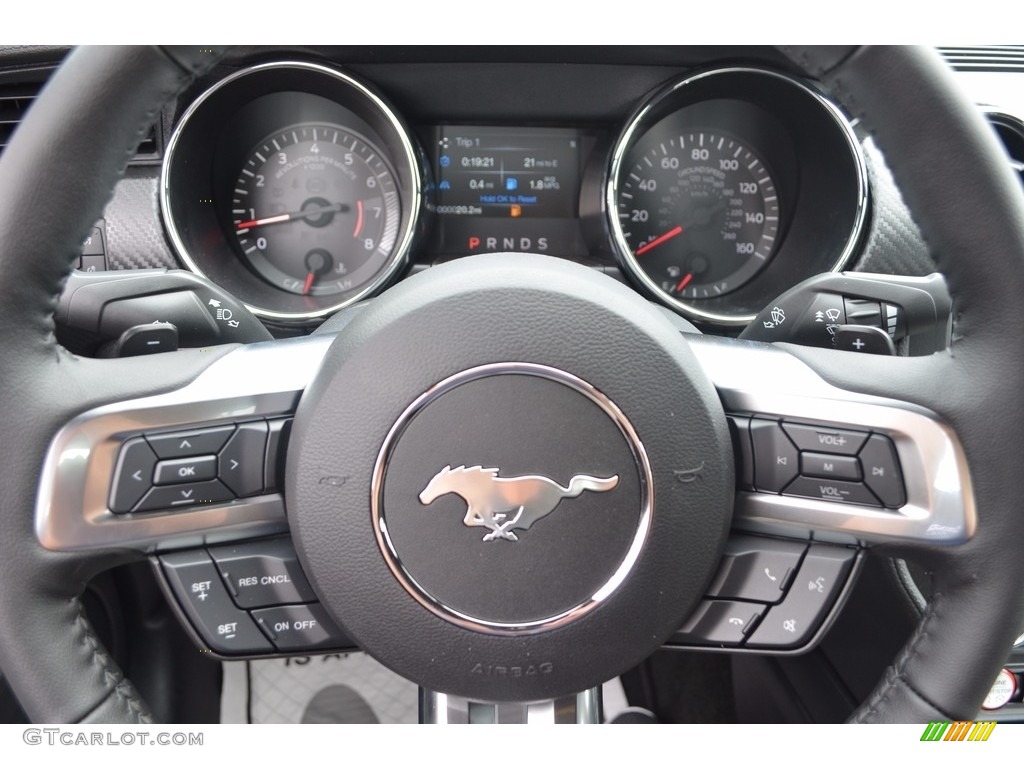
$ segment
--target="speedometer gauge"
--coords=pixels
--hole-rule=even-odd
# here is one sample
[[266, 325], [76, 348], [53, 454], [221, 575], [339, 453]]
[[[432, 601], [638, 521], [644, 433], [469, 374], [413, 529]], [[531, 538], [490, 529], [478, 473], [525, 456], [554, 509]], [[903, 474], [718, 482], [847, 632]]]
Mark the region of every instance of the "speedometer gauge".
[[738, 140], [714, 131], [691, 131], [669, 136], [655, 129], [646, 135], [627, 156], [618, 201], [618, 213], [625, 240], [638, 267], [668, 295], [693, 299], [725, 294], [745, 284], [767, 263], [775, 251], [779, 229], [779, 198], [772, 175], [754, 151]]
[[394, 249], [400, 212], [395, 179], [380, 150], [362, 136], [336, 124], [299, 124], [277, 131], [261, 141], [246, 160], [234, 187], [231, 211], [235, 237], [244, 257], [258, 274], [273, 285], [290, 292], [305, 295], [328, 295], [356, 289], [377, 275], [388, 262]]
[[857, 248], [866, 212], [867, 184], [859, 142], [843, 113], [810, 83], [783, 73], [748, 67], [730, 67], [697, 73], [665, 84], [642, 102], [623, 127], [609, 158], [602, 210], [614, 250], [624, 275], [652, 298], [697, 322], [726, 326], [745, 326], [774, 298], [810, 275], [844, 268]]

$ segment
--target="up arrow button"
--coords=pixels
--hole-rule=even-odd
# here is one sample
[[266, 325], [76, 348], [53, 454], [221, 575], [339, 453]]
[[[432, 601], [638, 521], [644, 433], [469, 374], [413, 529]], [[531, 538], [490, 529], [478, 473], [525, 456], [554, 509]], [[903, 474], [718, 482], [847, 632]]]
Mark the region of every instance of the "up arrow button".
[[215, 454], [222, 448], [234, 431], [234, 424], [188, 431], [163, 434], [147, 434], [146, 438], [153, 450], [160, 459], [170, 459]]

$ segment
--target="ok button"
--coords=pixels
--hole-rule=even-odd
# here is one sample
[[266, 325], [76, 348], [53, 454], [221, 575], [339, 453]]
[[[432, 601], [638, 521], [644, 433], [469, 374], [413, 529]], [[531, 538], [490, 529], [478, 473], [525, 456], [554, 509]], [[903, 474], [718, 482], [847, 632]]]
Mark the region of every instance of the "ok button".
[[215, 455], [166, 460], [157, 463], [154, 475], [154, 485], [164, 485], [209, 480], [216, 477], [217, 465], [217, 459]]

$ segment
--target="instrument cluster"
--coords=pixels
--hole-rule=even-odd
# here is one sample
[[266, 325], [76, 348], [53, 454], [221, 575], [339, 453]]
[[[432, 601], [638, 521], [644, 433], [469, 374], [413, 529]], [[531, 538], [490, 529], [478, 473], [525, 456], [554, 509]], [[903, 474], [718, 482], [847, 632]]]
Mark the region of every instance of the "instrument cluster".
[[161, 180], [161, 210], [169, 237], [183, 265], [225, 287], [265, 320], [279, 325], [312, 323], [389, 286], [411, 267], [482, 252], [537, 252], [619, 270], [637, 289], [697, 323], [720, 327], [745, 325], [775, 296], [813, 273], [842, 269], [857, 249], [867, 210], [867, 181], [859, 142], [843, 113], [810, 83], [778, 71], [751, 67], [717, 68], [674, 78], [652, 94], [638, 95], [634, 111], [613, 125], [574, 124], [570, 115], [560, 124], [410, 123], [372, 84], [332, 67], [303, 62], [276, 62], [247, 67], [213, 84], [183, 111], [168, 144]]

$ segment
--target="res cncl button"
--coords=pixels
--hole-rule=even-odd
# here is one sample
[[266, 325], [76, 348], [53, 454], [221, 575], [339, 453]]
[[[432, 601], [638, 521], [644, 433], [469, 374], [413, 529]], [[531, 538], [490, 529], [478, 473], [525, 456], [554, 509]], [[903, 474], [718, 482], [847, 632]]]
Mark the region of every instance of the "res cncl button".
[[214, 548], [209, 550], [235, 604], [242, 608], [252, 608], [293, 603], [311, 602], [317, 599], [302, 571], [293, 547], [286, 539], [271, 540]]

